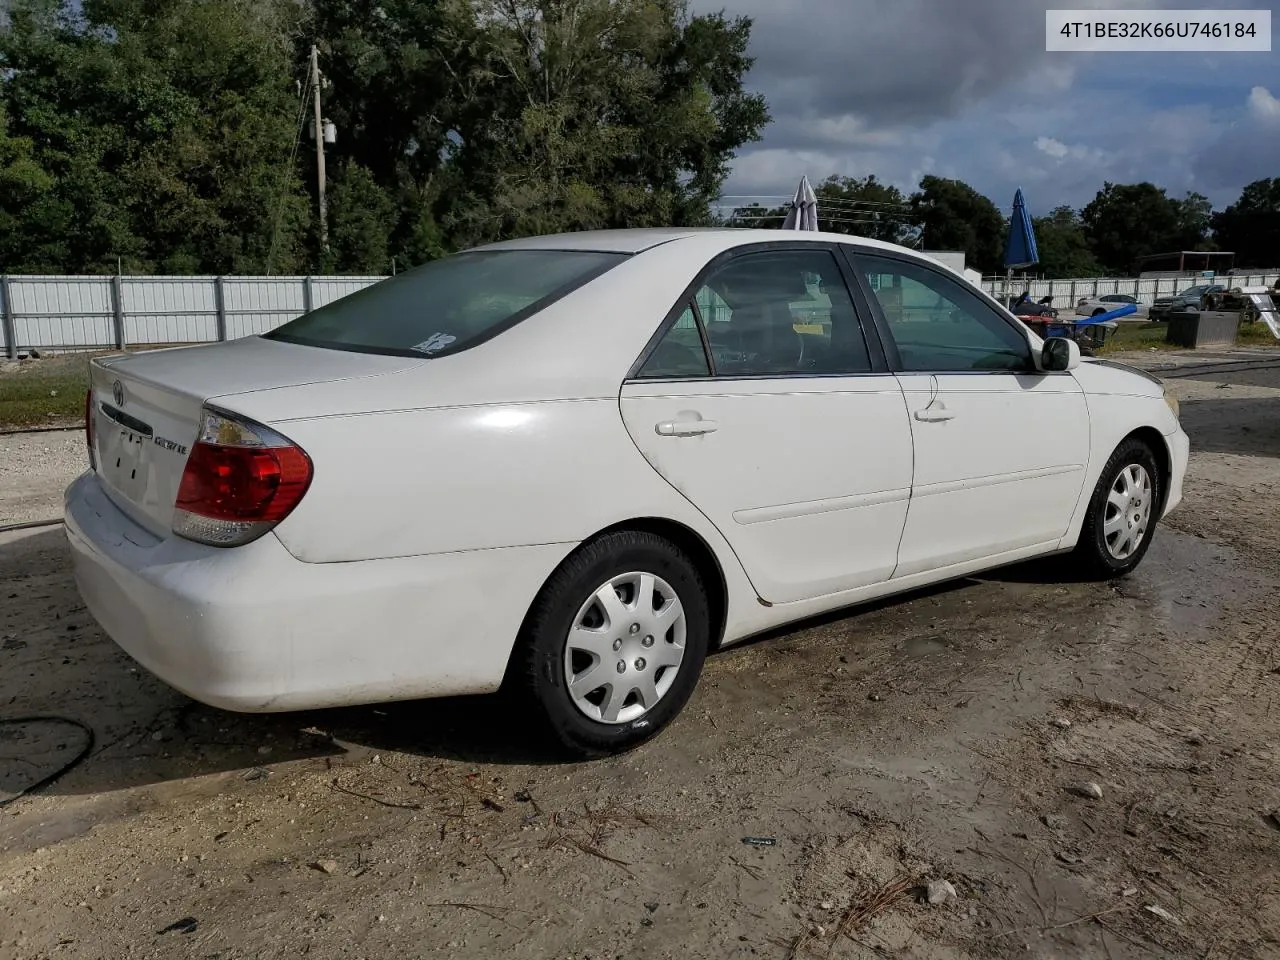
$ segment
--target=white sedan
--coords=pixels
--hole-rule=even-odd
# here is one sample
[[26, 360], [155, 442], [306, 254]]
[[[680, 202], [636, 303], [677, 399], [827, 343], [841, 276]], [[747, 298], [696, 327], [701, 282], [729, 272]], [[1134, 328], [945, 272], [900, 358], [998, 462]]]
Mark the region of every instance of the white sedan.
[[1075, 314], [1079, 316], [1092, 317], [1107, 313], [1131, 305], [1135, 307], [1135, 312], [1121, 319], [1127, 321], [1148, 319], [1149, 306], [1131, 295], [1121, 294], [1108, 294], [1092, 298], [1084, 298], [1078, 301], [1075, 307]]
[[891, 244], [817, 233], [673, 229], [587, 233], [509, 241], [438, 260], [307, 314], [261, 337], [94, 360], [87, 414], [91, 467], [66, 493], [66, 525], [80, 591], [99, 624], [140, 664], [195, 699], [230, 710], [279, 711], [506, 690], [555, 741], [583, 756], [632, 747], [668, 724], [690, 697], [708, 651], [808, 617], [1034, 557], [1074, 551], [1077, 566], [1104, 577], [1127, 574], [1144, 558], [1159, 519], [1180, 502], [1189, 442], [1159, 382], [1133, 368], [1082, 359], [1071, 340], [1040, 340], [997, 303], [931, 260]]

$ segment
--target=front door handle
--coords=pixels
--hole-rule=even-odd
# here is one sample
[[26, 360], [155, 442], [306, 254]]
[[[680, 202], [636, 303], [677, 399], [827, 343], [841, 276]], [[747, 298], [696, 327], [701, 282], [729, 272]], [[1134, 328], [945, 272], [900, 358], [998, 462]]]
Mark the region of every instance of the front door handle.
[[914, 415], [916, 420], [922, 422], [941, 422], [948, 421], [954, 418], [954, 414], [949, 411], [939, 403], [918, 411]]
[[714, 432], [718, 429], [718, 425], [715, 421], [705, 420], [682, 420], [658, 423], [655, 428], [657, 433], [662, 436], [673, 436], [677, 437], [696, 436]]

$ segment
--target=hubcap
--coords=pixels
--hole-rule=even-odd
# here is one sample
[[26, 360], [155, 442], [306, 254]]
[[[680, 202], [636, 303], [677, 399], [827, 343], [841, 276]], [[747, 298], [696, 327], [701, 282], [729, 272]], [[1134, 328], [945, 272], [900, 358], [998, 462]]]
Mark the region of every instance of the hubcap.
[[675, 590], [662, 579], [649, 573], [633, 572], [619, 575], [596, 589], [578, 611], [566, 641], [564, 660], [565, 683], [575, 707], [592, 720], [610, 724], [631, 723], [647, 714], [671, 688], [679, 671], [685, 650], [686, 616]]
[[1149, 527], [1151, 516], [1153, 486], [1150, 475], [1144, 467], [1138, 464], [1131, 464], [1121, 471], [1108, 496], [1103, 523], [1104, 537], [1108, 551], [1115, 560], [1125, 560], [1132, 556], [1143, 543]]

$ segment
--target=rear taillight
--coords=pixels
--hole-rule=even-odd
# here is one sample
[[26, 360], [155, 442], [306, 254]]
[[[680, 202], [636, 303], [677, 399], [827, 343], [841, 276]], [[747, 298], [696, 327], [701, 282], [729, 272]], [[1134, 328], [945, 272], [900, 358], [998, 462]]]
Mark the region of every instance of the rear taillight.
[[187, 460], [175, 504], [173, 531], [182, 537], [214, 546], [238, 546], [260, 537], [285, 518], [297, 506], [309, 486], [313, 472], [309, 456], [296, 444], [265, 426], [226, 413], [205, 408], [202, 412], [201, 430]]
[[91, 388], [86, 392], [85, 405], [85, 435], [90, 468], [96, 469], [94, 450], [94, 428], [92, 398], [93, 394]]

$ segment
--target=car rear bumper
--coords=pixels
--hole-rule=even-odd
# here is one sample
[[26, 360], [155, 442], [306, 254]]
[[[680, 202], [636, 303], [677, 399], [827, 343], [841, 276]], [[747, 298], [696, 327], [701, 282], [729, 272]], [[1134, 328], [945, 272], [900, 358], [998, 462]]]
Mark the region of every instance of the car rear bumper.
[[523, 547], [361, 562], [312, 564], [296, 560], [272, 533], [244, 547], [228, 549], [203, 546], [177, 537], [156, 538], [129, 519], [107, 498], [94, 474], [88, 472], [67, 488], [65, 518], [76, 581], [86, 606], [109, 636], [146, 669], [195, 700], [232, 711], [267, 712], [488, 692], [499, 687], [517, 631], [532, 598], [567, 550], [568, 546]]

